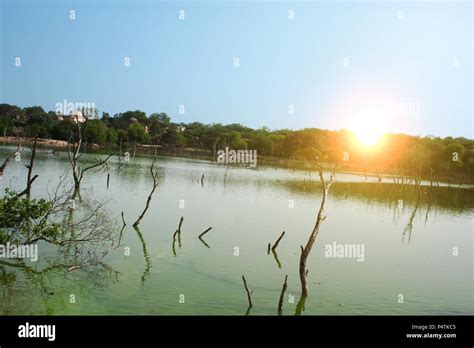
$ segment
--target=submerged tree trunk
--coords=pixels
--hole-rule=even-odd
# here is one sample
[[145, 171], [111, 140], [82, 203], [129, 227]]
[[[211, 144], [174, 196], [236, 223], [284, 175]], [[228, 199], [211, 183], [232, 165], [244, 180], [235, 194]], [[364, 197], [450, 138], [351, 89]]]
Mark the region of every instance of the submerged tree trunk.
[[313, 230], [307, 242], [305, 247], [301, 246], [301, 253], [299, 267], [299, 272], [301, 284], [302, 296], [306, 297], [308, 293], [307, 277], [308, 271], [306, 267], [307, 260], [318, 234], [321, 223], [325, 220], [324, 209], [329, 189], [333, 181], [334, 176], [335, 172], [335, 168], [328, 183], [325, 182], [323, 175], [323, 171], [320, 165], [318, 164], [320, 180], [322, 185], [322, 190], [323, 194], [321, 203]]
[[285, 293], [287, 289], [287, 284], [288, 274], [287, 276], [286, 274], [285, 279], [280, 295], [278, 307], [278, 315], [282, 315], [282, 310], [284, 298]]
[[146, 204], [144, 209], [138, 218], [132, 226], [137, 227], [140, 223], [142, 219], [147, 211], [153, 195], [158, 185], [157, 176], [158, 176], [158, 172], [154, 170], [154, 166], [157, 159], [157, 146], [155, 149], [155, 155], [154, 159], [150, 168], [150, 173], [153, 180], [153, 186], [151, 191], [147, 199]]

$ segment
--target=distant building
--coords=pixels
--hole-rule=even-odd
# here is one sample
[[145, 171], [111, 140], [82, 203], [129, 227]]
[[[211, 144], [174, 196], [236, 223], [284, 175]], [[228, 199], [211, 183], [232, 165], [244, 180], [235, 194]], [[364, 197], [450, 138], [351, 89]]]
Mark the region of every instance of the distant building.
[[76, 123], [84, 123], [86, 120], [81, 111], [74, 111], [67, 115], [58, 115], [57, 118], [59, 120], [68, 120], [68, 119]]

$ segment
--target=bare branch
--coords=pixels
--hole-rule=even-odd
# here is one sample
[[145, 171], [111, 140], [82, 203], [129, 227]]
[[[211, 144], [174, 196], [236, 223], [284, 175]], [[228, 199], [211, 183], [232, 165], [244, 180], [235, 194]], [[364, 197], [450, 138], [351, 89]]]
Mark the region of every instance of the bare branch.
[[133, 225], [135, 227], [139, 225], [142, 219], [147, 211], [149, 207], [150, 202], [158, 184], [157, 178], [158, 174], [158, 171], [154, 171], [154, 167], [155, 163], [157, 160], [157, 145], [155, 148], [155, 154], [154, 159], [150, 168], [150, 173], [153, 180], [153, 186], [151, 191], [147, 199], [145, 208], [144, 209], [141, 214], [138, 218]]
[[288, 274], [287, 276], [286, 274], [285, 279], [281, 292], [279, 300], [278, 309], [278, 315], [281, 315], [282, 313], [282, 309], [284, 297], [285, 293], [287, 289], [287, 284]]
[[285, 234], [285, 231], [283, 231], [281, 235], [279, 237], [275, 243], [272, 248], [273, 251], [275, 251], [275, 250], [278, 246], [281, 240]]
[[249, 308], [253, 307], [251, 296], [253, 292], [250, 291], [247, 285], [246, 279], [245, 279], [244, 275], [242, 275], [242, 279], [244, 284], [245, 290], [246, 290], [249, 304]]
[[208, 228], [197, 237], [200, 239], [202, 239], [203, 236], [211, 230], [212, 230], [212, 227], [210, 227]]
[[311, 251], [313, 245], [317, 237], [321, 223], [324, 221], [325, 217], [324, 213], [324, 209], [329, 189], [334, 180], [335, 174], [337, 167], [337, 163], [335, 166], [328, 183], [325, 182], [323, 174], [323, 168], [320, 164], [316, 158], [316, 164], [319, 171], [319, 175], [322, 186], [322, 199], [320, 207], [317, 216], [315, 224], [308, 240], [305, 247], [301, 246], [301, 252], [299, 270], [301, 284], [302, 290], [302, 296], [307, 296], [308, 292], [307, 278], [308, 270], [306, 269], [306, 265], [307, 259]]

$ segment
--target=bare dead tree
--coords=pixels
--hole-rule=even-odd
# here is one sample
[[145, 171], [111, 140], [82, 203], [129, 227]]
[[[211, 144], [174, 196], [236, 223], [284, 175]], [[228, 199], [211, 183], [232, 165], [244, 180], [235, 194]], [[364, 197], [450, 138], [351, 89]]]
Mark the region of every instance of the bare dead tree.
[[155, 146], [155, 151], [154, 158], [152, 164], [150, 168], [150, 172], [153, 182], [153, 186], [151, 191], [147, 199], [146, 204], [144, 209], [138, 218], [132, 226], [137, 227], [140, 223], [142, 219], [147, 211], [153, 195], [158, 185], [157, 176], [158, 178], [158, 171], [155, 171], [154, 168], [155, 163], [157, 160], [157, 146]]
[[[75, 209], [74, 217], [71, 213], [70, 199], [72, 190], [71, 181], [67, 180], [68, 172], [59, 176], [59, 182], [52, 192], [47, 188], [48, 198], [44, 198], [44, 204], [38, 212], [23, 219], [6, 221], [4, 230], [8, 234], [10, 242], [20, 245], [26, 245], [35, 243], [39, 241], [43, 241], [58, 247], [58, 251], [64, 255], [65, 259], [70, 259], [74, 265], [87, 264], [98, 264], [114, 246], [117, 239], [109, 213], [105, 208], [106, 201], [97, 201], [93, 200]], [[34, 162], [34, 154], [30, 160], [28, 180], [29, 186], [21, 195], [27, 195], [33, 179], [31, 172]], [[14, 199], [30, 201], [30, 198], [20, 198], [15, 195]], [[37, 204], [36, 200], [31, 200], [32, 204]]]
[[324, 209], [327, 198], [328, 192], [330, 187], [333, 182], [337, 166], [335, 166], [328, 183], [324, 179], [322, 166], [316, 161], [319, 173], [320, 180], [322, 187], [322, 199], [320, 207], [317, 216], [316, 222], [308, 240], [305, 247], [301, 246], [301, 253], [299, 267], [299, 272], [301, 284], [302, 292], [302, 296], [306, 297], [308, 293], [307, 276], [307, 272], [306, 265], [308, 257], [311, 251], [313, 245], [317, 237], [321, 224], [325, 219]]
[[100, 264], [109, 251], [117, 248], [120, 244], [121, 236], [117, 239], [117, 232], [113, 227], [113, 223], [110, 217], [111, 215], [105, 207], [107, 202], [105, 200], [99, 201], [89, 201], [87, 205], [76, 207], [74, 213], [74, 218], [70, 213], [70, 204], [71, 190], [69, 185], [65, 181], [61, 181], [49, 200], [50, 206], [49, 210], [34, 224], [41, 226], [47, 221], [58, 227], [60, 232], [50, 236], [43, 234], [37, 235], [34, 231], [34, 227], [26, 241], [22, 244], [30, 244], [35, 243], [41, 240], [57, 246], [64, 256], [73, 260], [75, 265], [87, 263], [90, 264]]
[[88, 119], [86, 118], [85, 122], [81, 124], [79, 121], [75, 122], [77, 129], [77, 141], [74, 140], [74, 133], [71, 127], [70, 130], [70, 135], [67, 148], [69, 158], [72, 169], [74, 182], [74, 191], [71, 198], [74, 199], [78, 196], [81, 201], [80, 186], [85, 173], [90, 170], [98, 167], [102, 167], [107, 168], [107, 161], [113, 156], [113, 152], [107, 156], [105, 160], [101, 159], [95, 160], [97, 162], [84, 168], [80, 167], [79, 161], [82, 155], [80, 152], [82, 145], [83, 137], [82, 130], [86, 127]]
[[278, 315], [280, 315], [282, 314], [282, 310], [284, 298], [285, 293], [287, 289], [287, 284], [288, 274], [287, 276], [286, 274], [285, 279], [280, 295], [278, 306]]
[[35, 159], [37, 142], [37, 137], [35, 137], [34, 140], [32, 148], [32, 152], [29, 164], [24, 166], [28, 169], [27, 182], [25, 190], [24, 190], [17, 195], [17, 197], [21, 197], [26, 194], [27, 199], [30, 199], [31, 191], [31, 187], [34, 181], [37, 179], [38, 175], [36, 175], [32, 176], [33, 167]]

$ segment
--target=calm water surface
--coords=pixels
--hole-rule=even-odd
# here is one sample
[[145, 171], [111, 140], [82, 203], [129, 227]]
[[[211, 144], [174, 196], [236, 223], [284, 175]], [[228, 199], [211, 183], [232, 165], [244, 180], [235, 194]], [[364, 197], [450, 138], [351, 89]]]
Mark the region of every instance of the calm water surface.
[[[40, 263], [0, 261], [0, 314], [205, 314], [243, 315], [247, 309], [247, 297], [240, 277], [244, 274], [253, 293], [252, 315], [276, 315], [280, 291], [286, 274], [289, 278], [283, 314], [294, 315], [300, 293], [298, 272], [300, 245], [305, 244], [313, 227], [321, 199], [317, 176], [300, 171], [262, 167], [256, 169], [228, 168], [190, 159], [158, 158], [159, 183], [148, 212], [140, 225], [142, 239], [131, 226], [142, 210], [152, 185], [149, 170], [151, 159], [137, 157], [117, 170], [116, 158], [111, 165], [110, 187], [106, 188], [106, 175], [103, 171], [89, 172], [83, 182], [82, 191], [86, 200], [107, 199], [106, 209], [118, 233], [122, 226], [120, 214], [123, 210], [127, 226], [123, 233], [122, 245], [130, 248], [130, 256], [126, 256], [122, 247], [109, 253], [101, 266], [90, 266], [68, 272], [52, 246], [39, 244]], [[442, 187], [435, 192], [426, 187], [418, 204], [414, 190], [388, 183], [378, 184], [375, 179], [349, 174], [337, 174], [337, 181], [331, 188], [326, 208], [327, 215], [308, 261], [310, 292], [303, 315], [330, 314], [473, 314], [473, 241], [474, 191]], [[60, 175], [70, 170], [67, 154], [42, 150], [35, 164], [35, 172], [39, 177], [34, 184], [33, 195], [42, 196], [54, 188]], [[27, 170], [24, 165], [30, 157], [26, 149], [21, 162], [10, 162], [0, 182], [1, 191], [10, 186], [22, 191]], [[340, 243], [364, 245], [364, 261], [359, 262], [354, 258], [325, 258], [325, 244]], [[277, 258], [267, 254], [267, 243], [274, 243], [282, 231], [287, 231], [277, 250]], [[181, 236], [181, 247], [176, 243], [173, 252], [173, 236], [182, 215], [184, 219]], [[196, 237], [209, 226], [213, 229], [204, 237], [208, 247]], [[84, 162], [92, 162], [97, 155], [83, 155]], [[1, 147], [1, 159], [11, 148]], [[75, 294], [76, 304], [70, 304], [70, 294]], [[453, 256], [454, 247], [459, 248], [459, 256]], [[398, 303], [400, 293], [405, 302]], [[204, 184], [199, 180], [204, 173]]]

